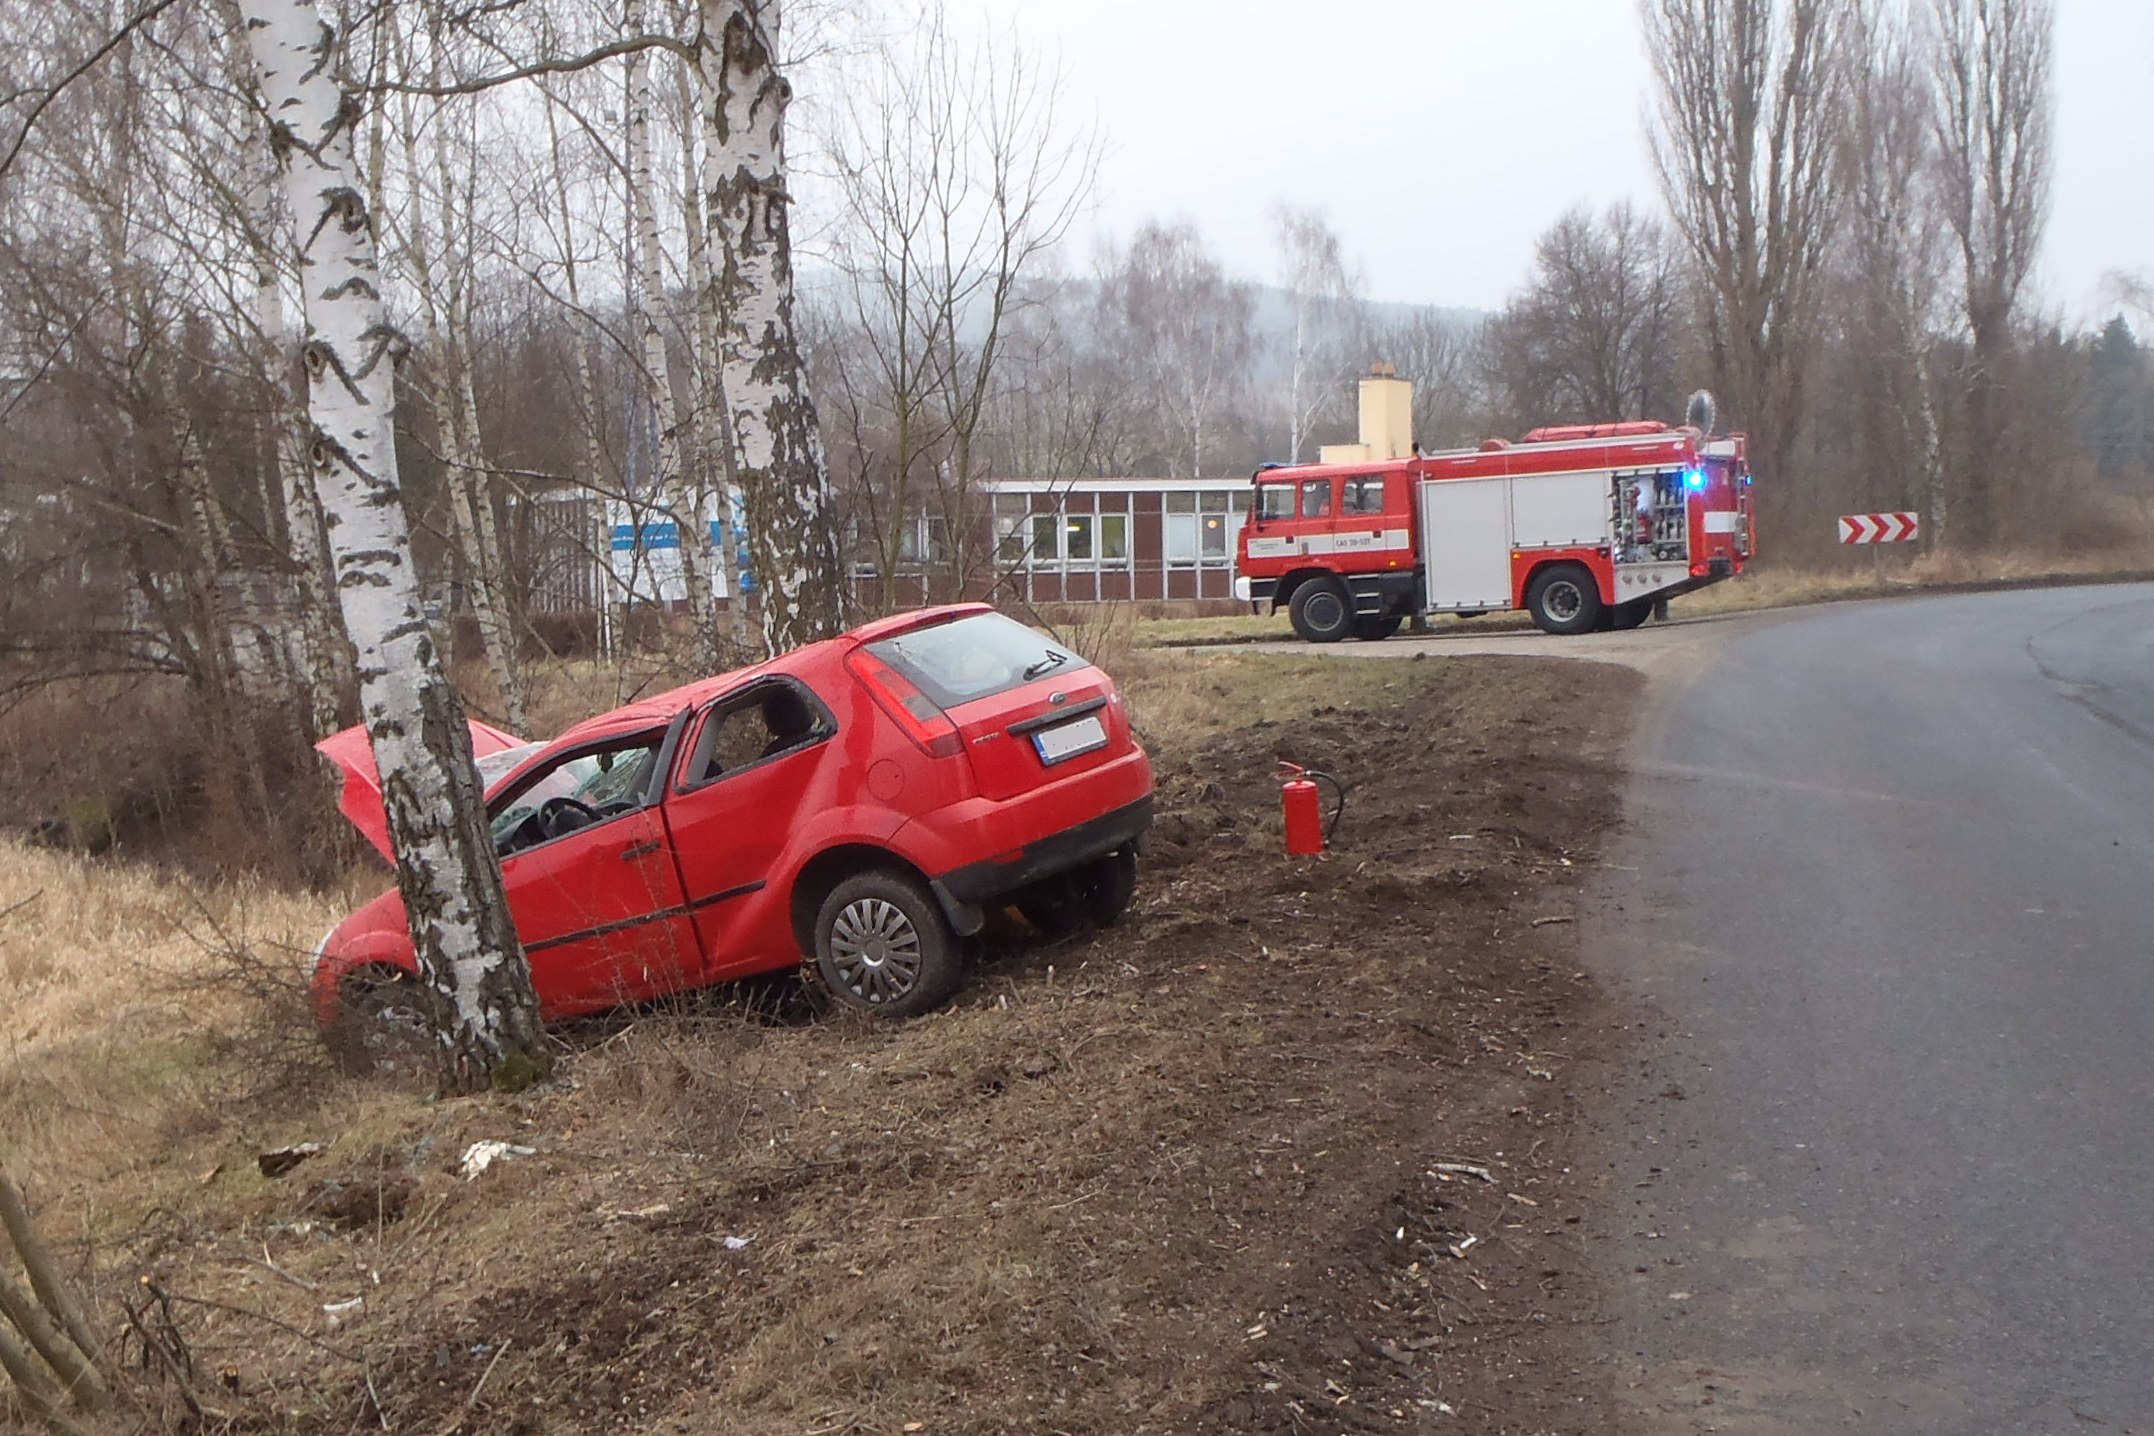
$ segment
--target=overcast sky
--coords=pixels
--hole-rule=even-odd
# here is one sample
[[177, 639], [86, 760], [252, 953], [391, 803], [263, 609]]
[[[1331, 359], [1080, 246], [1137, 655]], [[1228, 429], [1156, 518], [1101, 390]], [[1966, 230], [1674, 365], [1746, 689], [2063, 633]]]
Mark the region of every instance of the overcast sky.
[[[1527, 275], [1533, 240], [1569, 206], [1629, 200], [1659, 209], [1643, 128], [1649, 83], [1635, 0], [1220, 0], [971, 0], [1036, 46], [1061, 53], [1072, 110], [1095, 105], [1110, 143], [1093, 224], [1124, 238], [1147, 216], [1194, 219], [1232, 270], [1270, 280], [1277, 268], [1269, 211], [1282, 199], [1326, 213], [1374, 298], [1495, 308]], [[2107, 314], [2102, 276], [2120, 268], [2154, 278], [2154, 0], [2058, 0], [2055, 196], [2039, 280], [2042, 303], [2076, 321]]]

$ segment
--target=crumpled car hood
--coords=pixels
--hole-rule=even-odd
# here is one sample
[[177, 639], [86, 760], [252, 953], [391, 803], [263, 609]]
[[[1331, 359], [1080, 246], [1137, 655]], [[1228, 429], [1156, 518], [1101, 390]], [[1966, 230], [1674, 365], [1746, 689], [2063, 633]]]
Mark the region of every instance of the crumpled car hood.
[[[338, 767], [344, 775], [339, 810], [382, 856], [394, 865], [395, 857], [389, 836], [378, 771], [365, 727], [356, 724], [316, 743], [315, 748]], [[479, 759], [521, 748], [538, 746], [475, 719], [468, 721], [475, 758]]]

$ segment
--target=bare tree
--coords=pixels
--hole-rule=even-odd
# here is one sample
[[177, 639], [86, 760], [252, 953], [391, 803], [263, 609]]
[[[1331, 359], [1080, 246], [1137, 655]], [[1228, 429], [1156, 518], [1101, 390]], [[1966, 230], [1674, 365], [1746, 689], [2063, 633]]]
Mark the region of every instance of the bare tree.
[[1969, 544], [1980, 547], [1999, 538], [1997, 486], [2005, 424], [2006, 368], [2013, 345], [2013, 324], [2046, 224], [2050, 176], [2052, 10], [2048, 0], [1930, 0], [1940, 189], [1945, 219], [1957, 241], [1960, 259], [1961, 305], [1971, 347], [1964, 377], [1966, 417], [1964, 452], [1959, 457], [1964, 499], [1962, 530]]
[[[705, 453], [690, 437], [691, 417], [680, 399], [664, 329], [666, 287], [658, 217], [659, 187], [654, 175], [651, 134], [655, 95], [646, 51], [627, 56], [626, 195], [634, 255], [635, 294], [630, 308], [639, 345], [646, 400], [659, 430], [651, 492], [673, 518], [697, 665], [710, 672], [722, 668], [710, 567], [713, 552], [709, 539], [710, 484], [697, 465]], [[631, 32], [642, 32], [643, 5], [632, 0], [628, 10]]]
[[871, 76], [847, 89], [839, 121], [826, 141], [844, 202], [835, 246], [853, 344], [837, 346], [830, 362], [862, 516], [875, 541], [886, 606], [895, 602], [898, 570], [909, 561], [946, 574], [960, 591], [977, 576], [969, 519], [987, 455], [984, 432], [1001, 384], [1005, 348], [1013, 322], [1029, 300], [1025, 281], [1064, 235], [1088, 195], [1099, 151], [1096, 130], [1062, 126], [1059, 78], [1012, 38], [960, 40], [937, 4], [902, 43], [885, 47]]
[[1344, 261], [1338, 237], [1320, 213], [1310, 208], [1281, 204], [1273, 213], [1281, 261], [1281, 281], [1288, 294], [1292, 313], [1291, 362], [1286, 395], [1287, 460], [1300, 463], [1312, 423], [1328, 410], [1336, 412], [1352, 392], [1352, 380], [1362, 369], [1366, 325], [1358, 295], [1358, 282]]
[[1705, 291], [1707, 340], [1717, 389], [1733, 422], [1752, 431], [1752, 466], [1773, 481], [1760, 494], [1791, 494], [1797, 477], [1786, 472], [1805, 413], [1809, 373], [1818, 336], [1823, 270], [1843, 204], [1835, 143], [1846, 87], [1842, 51], [1848, 0], [1644, 0], [1645, 34], [1659, 94], [1653, 152], [1669, 210], [1698, 267]]
[[1415, 442], [1425, 451], [1471, 447], [1495, 432], [1492, 403], [1484, 382], [1486, 327], [1468, 317], [1422, 305], [1377, 326], [1369, 344], [1372, 357], [1393, 365], [1399, 376], [1413, 382], [1413, 430]]
[[1925, 58], [1903, 11], [1875, 0], [1855, 0], [1850, 27], [1851, 76], [1840, 160], [1848, 208], [1842, 269], [1847, 279], [1842, 339], [1853, 384], [1849, 430], [1860, 441], [1842, 462], [1867, 478], [1850, 500], [1871, 507], [1917, 507], [1923, 514], [1924, 543], [1933, 550], [1947, 545], [1954, 519], [1945, 482], [1933, 360], [1943, 254], [1936, 190], [1937, 160]]
[[402, 342], [384, 313], [372, 225], [353, 135], [358, 108], [337, 85], [339, 35], [310, 0], [240, 0], [259, 87], [299, 239], [307, 337], [302, 347], [313, 427], [310, 455], [335, 557], [346, 628], [356, 648], [361, 707], [375, 755], [404, 904], [440, 1040], [440, 1080], [446, 1089], [469, 1090], [492, 1081], [519, 1084], [548, 1068], [530, 974], [508, 910], [460, 703], [443, 670], [414, 579], [393, 434], [395, 359]]
[[848, 600], [833, 518], [833, 496], [813, 399], [807, 391], [796, 329], [783, 127], [791, 87], [778, 69], [779, 0], [699, 0], [703, 31], [697, 57], [706, 130], [704, 189], [713, 256], [711, 302], [719, 319], [721, 379], [730, 407], [730, 441], [746, 506], [752, 563], [761, 591], [764, 642], [773, 652], [832, 635], [842, 628]]
[[1193, 226], [1185, 222], [1169, 226], [1153, 221], [1141, 227], [1124, 253], [1108, 265], [1100, 285], [1101, 325], [1116, 337], [1118, 359], [1146, 393], [1157, 420], [1160, 460], [1171, 475], [1203, 478], [1206, 458], [1220, 438], [1215, 431], [1245, 378], [1253, 341], [1254, 296], [1249, 283], [1229, 278]]
[[1683, 292], [1677, 257], [1661, 226], [1620, 203], [1596, 221], [1582, 208], [1562, 216], [1536, 243], [1533, 279], [1490, 324], [1488, 360], [1513, 423], [1528, 425], [1564, 418], [1590, 421], [1669, 417], [1682, 392], [1674, 369]]

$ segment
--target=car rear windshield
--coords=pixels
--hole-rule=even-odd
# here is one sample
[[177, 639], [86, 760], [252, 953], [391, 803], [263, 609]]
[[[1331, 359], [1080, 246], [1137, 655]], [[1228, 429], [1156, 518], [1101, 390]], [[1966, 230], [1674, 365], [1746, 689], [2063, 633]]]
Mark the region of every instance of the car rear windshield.
[[945, 709], [1013, 689], [1050, 675], [1058, 676], [1091, 666], [1081, 656], [1000, 614], [979, 614], [908, 633], [868, 645], [868, 651], [896, 670], [936, 704]]

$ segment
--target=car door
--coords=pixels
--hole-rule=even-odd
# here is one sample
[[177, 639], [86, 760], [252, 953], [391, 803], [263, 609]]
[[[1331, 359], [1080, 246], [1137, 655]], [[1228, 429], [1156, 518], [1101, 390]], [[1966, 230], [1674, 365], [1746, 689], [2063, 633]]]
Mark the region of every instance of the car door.
[[765, 965], [770, 937], [755, 920], [770, 907], [755, 898], [782, 879], [777, 869], [804, 812], [822, 800], [834, 762], [836, 724], [827, 707], [804, 684], [787, 677], [768, 677], [713, 702], [690, 724], [674, 789], [667, 803], [669, 825], [696, 931], [707, 955], [706, 977], [713, 980]]
[[489, 805], [508, 898], [542, 1004], [550, 1014], [589, 1011], [655, 996], [693, 981], [702, 964], [656, 797], [665, 730], [655, 730], [559, 754], [524, 777]]

